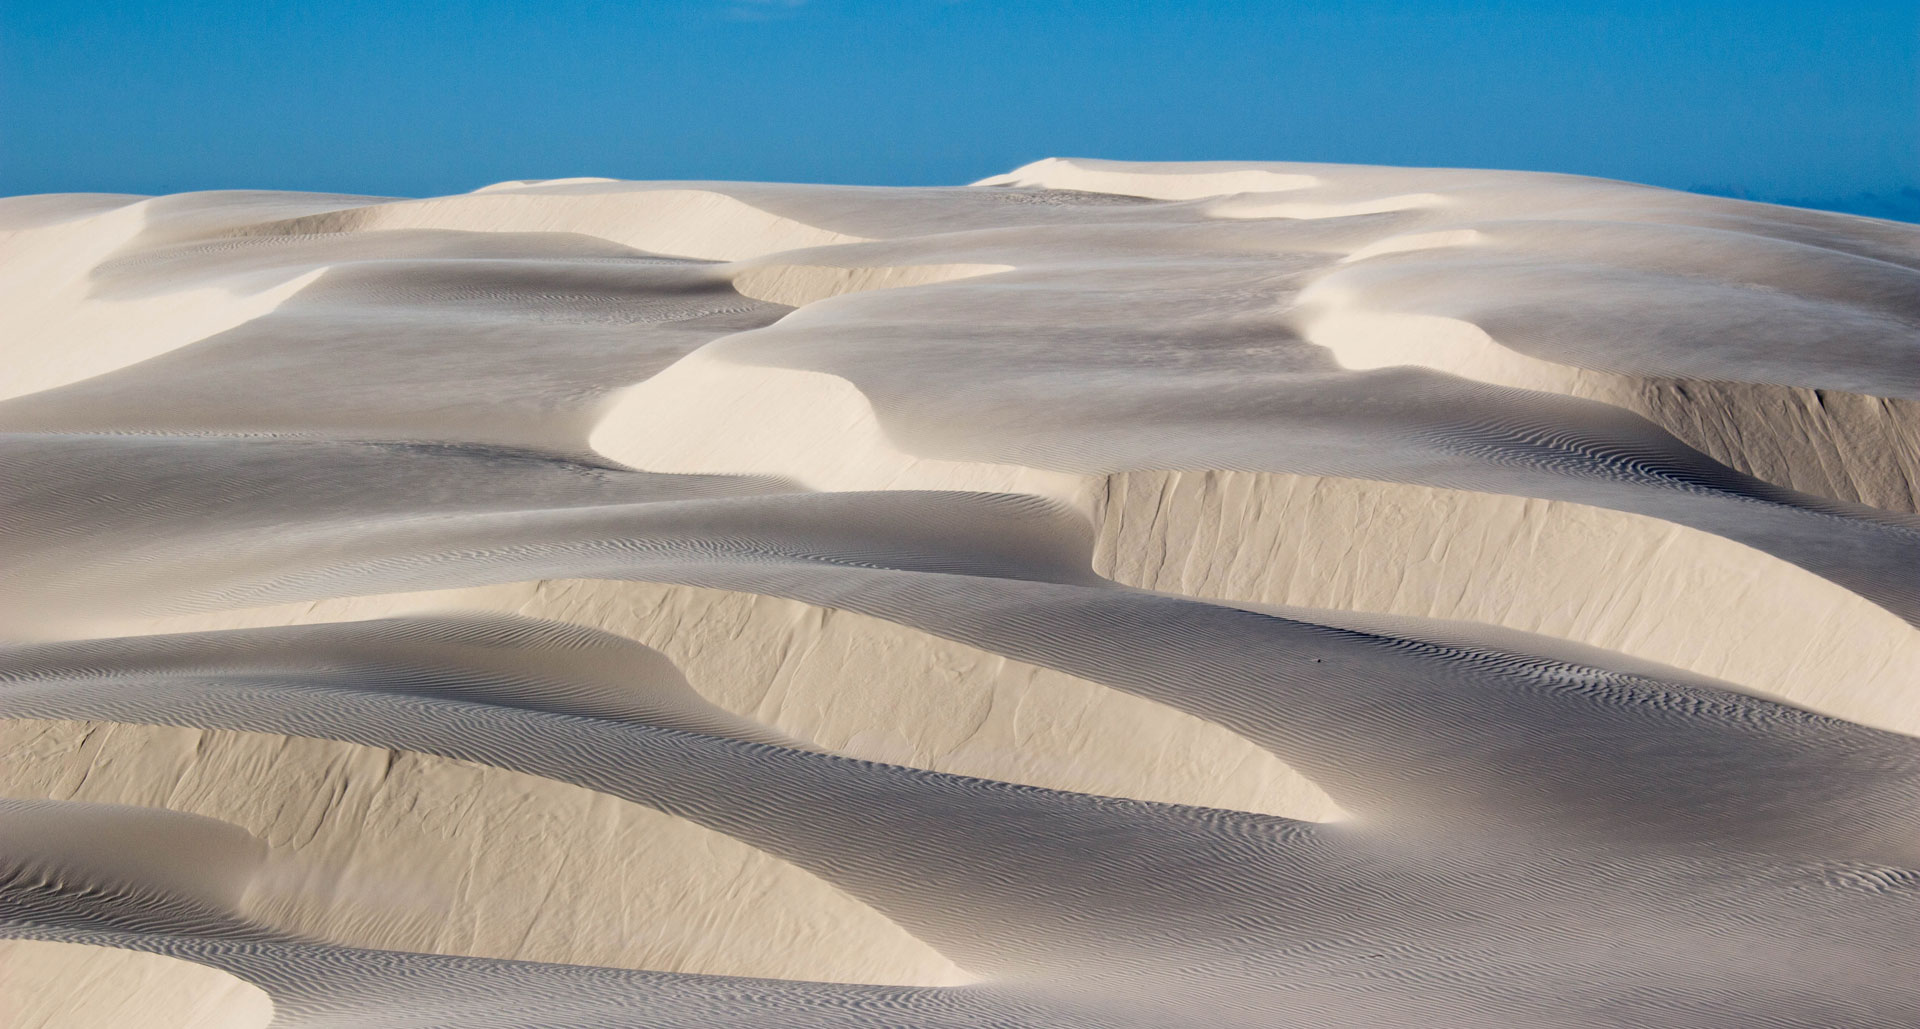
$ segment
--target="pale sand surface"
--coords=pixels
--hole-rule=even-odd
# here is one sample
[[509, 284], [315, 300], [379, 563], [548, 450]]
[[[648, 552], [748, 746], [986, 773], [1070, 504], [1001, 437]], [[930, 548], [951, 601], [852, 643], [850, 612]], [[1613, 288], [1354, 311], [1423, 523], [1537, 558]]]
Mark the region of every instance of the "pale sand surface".
[[1575, 177], [1473, 170], [1046, 160], [969, 187], [911, 189], [579, 179], [511, 182], [427, 201], [257, 192], [0, 199], [0, 927], [0, 1012], [21, 1026], [698, 1026], [1909, 1027], [1920, 995], [1920, 228]]
[[13, 939], [0, 942], [0, 1016], [11, 1029], [62, 1029], [69, 1026], [148, 1026], [154, 1029], [261, 1029], [271, 1023], [274, 1006], [265, 992], [225, 972], [193, 962], [131, 950], [42, 941]]

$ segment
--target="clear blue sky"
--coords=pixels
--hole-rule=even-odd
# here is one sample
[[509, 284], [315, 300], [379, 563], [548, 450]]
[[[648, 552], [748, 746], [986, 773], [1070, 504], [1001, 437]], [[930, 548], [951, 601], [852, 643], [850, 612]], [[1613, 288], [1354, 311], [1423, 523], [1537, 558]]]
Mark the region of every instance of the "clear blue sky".
[[722, 178], [895, 184], [962, 183], [1048, 154], [1141, 159], [1285, 159], [1546, 169], [1810, 200], [1920, 186], [1920, 0], [1672, 2], [1228, 2], [997, 2], [993, 0], [570, 0], [447, 2], [432, 0], [171, 0], [163, 2], [8, 0], [0, 6], [0, 193], [84, 190], [147, 193], [241, 186], [427, 196], [526, 177]]

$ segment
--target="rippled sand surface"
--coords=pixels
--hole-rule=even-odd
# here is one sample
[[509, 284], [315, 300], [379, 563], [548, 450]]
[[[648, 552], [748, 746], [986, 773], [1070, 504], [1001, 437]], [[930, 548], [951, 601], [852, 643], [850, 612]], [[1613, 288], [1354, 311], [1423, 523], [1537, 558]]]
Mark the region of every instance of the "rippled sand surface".
[[530, 180], [429, 200], [254, 192], [0, 199], [0, 1017], [28, 1027], [991, 1027], [1307, 1029], [1911, 1028], [1920, 1002], [1920, 227], [1559, 175], [1292, 164], [1149, 165], [1053, 159], [963, 188]]

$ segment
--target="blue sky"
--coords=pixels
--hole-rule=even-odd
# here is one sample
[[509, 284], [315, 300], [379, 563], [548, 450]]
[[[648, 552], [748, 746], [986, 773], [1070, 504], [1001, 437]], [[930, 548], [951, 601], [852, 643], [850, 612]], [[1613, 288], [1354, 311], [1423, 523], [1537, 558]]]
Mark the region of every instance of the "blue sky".
[[723, 178], [894, 184], [962, 183], [1050, 154], [1162, 160], [1277, 159], [1544, 169], [1813, 201], [1920, 186], [1920, 1], [1533, 2], [996, 2], [992, 0], [487, 0], [66, 2], [12, 0], [0, 6], [0, 193], [86, 190], [147, 193], [241, 186], [427, 196], [525, 177]]

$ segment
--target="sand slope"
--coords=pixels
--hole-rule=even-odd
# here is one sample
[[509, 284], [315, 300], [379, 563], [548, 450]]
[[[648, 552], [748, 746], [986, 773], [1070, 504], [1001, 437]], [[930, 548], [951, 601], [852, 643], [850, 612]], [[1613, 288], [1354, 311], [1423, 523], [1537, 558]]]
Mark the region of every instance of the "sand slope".
[[0, 199], [6, 362], [0, 386], [0, 954], [0, 1008], [32, 1025], [521, 1026], [1896, 1027], [1920, 1002], [1920, 229], [1561, 175], [1282, 164], [1139, 165], [1056, 158], [969, 187], [915, 189], [581, 179], [515, 182], [428, 201], [248, 192]]

